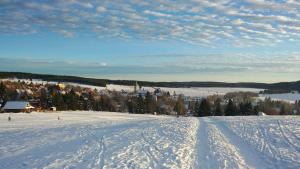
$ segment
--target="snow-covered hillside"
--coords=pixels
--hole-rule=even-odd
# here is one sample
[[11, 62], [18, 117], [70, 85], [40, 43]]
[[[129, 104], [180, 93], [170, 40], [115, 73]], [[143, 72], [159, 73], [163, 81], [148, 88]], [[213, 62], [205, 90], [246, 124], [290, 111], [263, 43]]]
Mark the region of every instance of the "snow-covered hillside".
[[[159, 87], [143, 87], [141, 88], [150, 91], [148, 92], [153, 92], [156, 88], [160, 88], [162, 91], [171, 93], [172, 95], [175, 91], [176, 94], [184, 94], [185, 96], [198, 97], [206, 97], [210, 95], [216, 95], [214, 94], [221, 95], [225, 95], [226, 93], [233, 92], [250, 92], [259, 93], [259, 92], [264, 90], [265, 89], [244, 88], [240, 88], [220, 87], [199, 87], [183, 88], [179, 88]], [[134, 86], [116, 85], [112, 84], [108, 84], [107, 87], [108, 90], [122, 91], [123, 90], [130, 92], [134, 92]], [[27, 79], [0, 79], [0, 80], [5, 81], [12, 81], [16, 82], [20, 80], [25, 82], [27, 83], [44, 84], [48, 83], [55, 84], [58, 82], [47, 82], [42, 80], [36, 79], [29, 80]], [[107, 89], [104, 87], [94, 86], [75, 83], [63, 83], [65, 84], [87, 88], [102, 90]]]
[[[168, 93], [173, 94], [174, 92], [177, 94], [184, 94], [185, 96], [198, 97], [206, 97], [212, 95], [225, 95], [226, 93], [233, 92], [251, 92], [258, 93], [264, 89], [243, 88], [237, 88], [217, 87], [199, 87], [183, 88], [179, 88], [161, 87], [143, 87], [141, 88], [149, 91], [152, 92], [157, 88], [161, 88], [160, 89], [165, 92], [170, 92]], [[107, 85], [108, 89], [111, 90], [122, 91], [120, 90], [134, 91], [134, 87], [132, 86], [115, 85], [109, 84], [111, 85]]]
[[300, 168], [300, 118], [293, 116], [236, 117], [210, 117], [205, 118], [160, 116], [148, 115], [137, 115], [120, 113], [100, 112], [79, 112], [12, 114], [12, 122], [7, 120], [9, 114], [0, 114], [0, 168], [130, 168], [192, 168], [286, 168]]
[[283, 93], [281, 94], [261, 94], [260, 97], [262, 99], [267, 98], [271, 98], [273, 100], [281, 100], [293, 103], [297, 100], [300, 100], [300, 94], [298, 93]]

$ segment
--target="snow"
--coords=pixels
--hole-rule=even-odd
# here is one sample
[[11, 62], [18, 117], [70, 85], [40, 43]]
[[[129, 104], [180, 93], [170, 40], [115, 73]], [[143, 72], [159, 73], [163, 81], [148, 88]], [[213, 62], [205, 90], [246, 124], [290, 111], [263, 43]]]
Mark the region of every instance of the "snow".
[[280, 94], [261, 94], [260, 97], [261, 99], [270, 98], [273, 100], [277, 100], [286, 101], [292, 103], [293, 103], [297, 100], [300, 100], [300, 94], [298, 93], [284, 93]]
[[[250, 92], [259, 93], [259, 92], [264, 90], [265, 89], [245, 88], [240, 88], [220, 87], [201, 87], [181, 88], [160, 87], [141, 87], [144, 89], [150, 92], [154, 92], [155, 89], [158, 88], [165, 92], [170, 92], [168, 93], [173, 94], [175, 92], [177, 94], [184, 94], [185, 96], [196, 97], [206, 97], [210, 95], [225, 95], [226, 93], [233, 92]], [[118, 85], [111, 84], [107, 84], [107, 89], [113, 91], [120, 91], [125, 90], [123, 91], [133, 92], [134, 90], [134, 86]], [[48, 82], [37, 79], [32, 79], [32, 81], [31, 81], [27, 79], [0, 79], [0, 80], [5, 81], [13, 81], [17, 82], [18, 80], [23, 81], [27, 83], [42, 84], [50, 83], [51, 84], [57, 84], [57, 82]], [[85, 88], [89, 88], [93, 89], [102, 90], [106, 89], [106, 87], [104, 87], [89, 85], [80, 84], [76, 83], [64, 82], [64, 84], [74, 86], [79, 86]]]
[[265, 116], [267, 115], [263, 112], [258, 112], [258, 116]]
[[32, 108], [30, 107], [29, 106], [29, 102], [23, 101], [8, 101], [3, 108], [4, 109], [21, 109]]
[[188, 168], [193, 169], [202, 168], [300, 168], [300, 118], [296, 116], [267, 116], [235, 117], [207, 117], [201, 118], [146, 115], [138, 115], [123, 113], [78, 111], [72, 112], [67, 111], [56, 113], [35, 113], [27, 114], [23, 113], [11, 114], [12, 122], [7, 120], [9, 114], [0, 114], [0, 168], [129, 168]]
[[[159, 87], [141, 87], [144, 89], [149, 91], [150, 92], [154, 92], [155, 89], [158, 88], [165, 92], [170, 92], [168, 93], [173, 94], [174, 92], [177, 94], [184, 94], [185, 96], [198, 97], [206, 97], [212, 95], [225, 95], [226, 93], [233, 92], [251, 92], [258, 93], [264, 89], [246, 88], [239, 88], [219, 87], [199, 87], [183, 88], [179, 88]], [[133, 91], [135, 87], [131, 86], [115, 85], [109, 84], [111, 85], [107, 85], [108, 89], [111, 90], [119, 91], [123, 90], [128, 91]]]

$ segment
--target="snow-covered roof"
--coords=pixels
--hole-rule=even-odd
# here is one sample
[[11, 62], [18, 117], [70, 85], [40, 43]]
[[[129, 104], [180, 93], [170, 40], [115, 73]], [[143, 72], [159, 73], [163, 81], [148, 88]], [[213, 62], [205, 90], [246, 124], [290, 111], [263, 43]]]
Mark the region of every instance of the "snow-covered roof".
[[24, 101], [8, 101], [5, 105], [3, 109], [22, 109], [35, 108], [33, 107], [28, 103], [30, 102]]
[[263, 112], [258, 112], [258, 116], [265, 116], [267, 115]]

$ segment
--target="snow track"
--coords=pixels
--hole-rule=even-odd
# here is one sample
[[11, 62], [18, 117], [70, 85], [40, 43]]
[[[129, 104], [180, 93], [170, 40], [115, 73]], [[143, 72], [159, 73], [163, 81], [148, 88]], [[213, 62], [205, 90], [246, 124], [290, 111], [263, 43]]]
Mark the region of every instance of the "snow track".
[[[142, 115], [102, 112], [63, 112], [59, 114], [51, 113], [13, 114], [11, 123], [7, 121], [8, 114], [0, 114], [0, 168], [10, 169], [19, 168], [42, 168], [47, 169], [58, 168], [71, 169], [82, 168], [93, 169], [128, 168], [133, 169], [154, 168], [162, 169], [166, 168], [177, 169], [216, 169], [221, 168], [227, 169], [240, 168], [245, 169], [258, 168], [267, 169], [300, 168], [300, 155], [299, 151], [300, 143], [300, 117], [271, 116], [261, 117], [207, 117], [201, 118]], [[58, 114], [61, 120], [57, 120]]]

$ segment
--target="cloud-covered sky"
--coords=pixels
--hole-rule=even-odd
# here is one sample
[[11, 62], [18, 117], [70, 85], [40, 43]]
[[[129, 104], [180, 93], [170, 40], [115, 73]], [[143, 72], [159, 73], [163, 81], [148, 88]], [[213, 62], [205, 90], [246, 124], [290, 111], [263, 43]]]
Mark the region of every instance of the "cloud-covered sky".
[[262, 81], [267, 82], [300, 80], [300, 0], [154, 0], [150, 1], [142, 0], [34, 0], [0, 0], [0, 57], [2, 61], [0, 65], [0, 71], [24, 71], [63, 74], [69, 74], [85, 76], [127, 79], [175, 81], [184, 81], [191, 80], [204, 81], [208, 80], [219, 81]]

